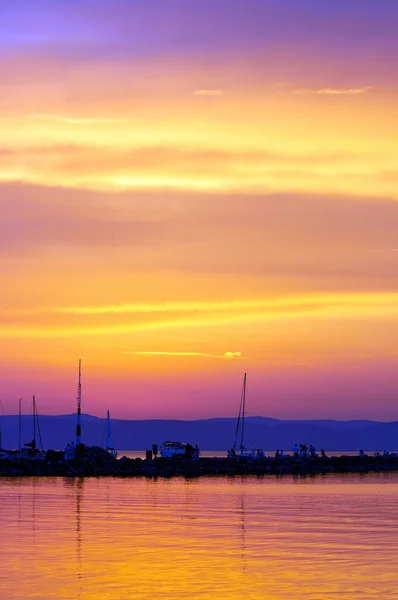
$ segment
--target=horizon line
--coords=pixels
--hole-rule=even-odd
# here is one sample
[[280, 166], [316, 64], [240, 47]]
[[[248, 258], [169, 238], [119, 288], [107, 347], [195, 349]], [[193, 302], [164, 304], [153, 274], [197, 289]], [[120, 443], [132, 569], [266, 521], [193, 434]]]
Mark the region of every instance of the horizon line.
[[[398, 419], [388, 420], [380, 420], [368, 418], [361, 418], [341, 419], [329, 417], [319, 418], [293, 418], [289, 419], [259, 415], [246, 415], [244, 419], [266, 419], [271, 421], [290, 422], [318, 422], [331, 421], [341, 423], [357, 422], [386, 423], [398, 423]], [[192, 422], [214, 420], [231, 420], [236, 421], [236, 416], [215, 416], [211, 417], [202, 417], [189, 419], [177, 418], [156, 417], [146, 418], [125, 418], [111, 417], [111, 421], [165, 421], [188, 422]], [[47, 417], [61, 418], [64, 417], [76, 417], [76, 412], [71, 413], [53, 414], [40, 414], [38, 418]], [[88, 413], [81, 413], [81, 417], [89, 417], [101, 420], [107, 420], [106, 416], [100, 416]], [[11, 417], [19, 417], [18, 413], [3, 414], [0, 417], [0, 425], [2, 418]], [[26, 412], [21, 415], [23, 417], [31, 417], [31, 412]]]

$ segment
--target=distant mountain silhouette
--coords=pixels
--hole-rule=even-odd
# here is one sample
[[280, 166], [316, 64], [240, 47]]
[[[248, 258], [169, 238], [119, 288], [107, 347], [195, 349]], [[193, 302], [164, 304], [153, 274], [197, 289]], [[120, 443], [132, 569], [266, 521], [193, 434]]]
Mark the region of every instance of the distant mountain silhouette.
[[[398, 422], [381, 422], [361, 420], [346, 421], [320, 420], [287, 421], [263, 417], [248, 417], [245, 421], [245, 444], [247, 448], [261, 448], [269, 450], [283, 448], [287, 453], [295, 443], [313, 444], [317, 449], [351, 451], [363, 448], [369, 450], [398, 450]], [[201, 449], [222, 451], [231, 447], [234, 439], [236, 420], [232, 418], [213, 418], [190, 421], [170, 420], [112, 420], [112, 429], [115, 447], [121, 450], [141, 450], [150, 449], [153, 443], [161, 443], [167, 440], [187, 441], [193, 444], [198, 444]], [[44, 448], [63, 449], [67, 443], [75, 440], [76, 415], [41, 416], [39, 423]], [[82, 415], [82, 440], [88, 445], [102, 445], [105, 435], [105, 420], [91, 415]], [[3, 448], [18, 448], [18, 416], [13, 415], [1, 417], [2, 442]], [[33, 434], [32, 416], [22, 415], [22, 443], [31, 441]], [[37, 431], [36, 438], [39, 443], [39, 435]]]

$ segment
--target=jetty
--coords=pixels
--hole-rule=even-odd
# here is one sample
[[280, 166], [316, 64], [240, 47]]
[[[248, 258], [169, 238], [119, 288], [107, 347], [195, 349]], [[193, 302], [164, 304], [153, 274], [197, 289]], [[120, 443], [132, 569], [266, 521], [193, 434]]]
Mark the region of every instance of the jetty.
[[245, 457], [210, 458], [206, 457], [194, 459], [185, 456], [169, 458], [130, 458], [122, 456], [120, 459], [116, 459], [104, 449], [94, 446], [85, 449], [79, 458], [72, 460], [66, 460], [62, 451], [48, 451], [44, 459], [37, 460], [33, 458], [26, 459], [18, 455], [5, 457], [0, 460], [0, 477], [30, 477], [34, 476], [79, 477], [132, 477], [165, 478], [178, 477], [193, 478], [213, 476], [223, 476], [230, 477], [239, 476], [294, 475], [312, 475], [334, 473], [361, 473], [398, 471], [398, 455], [360, 456], [307, 457], [303, 458], [288, 455], [282, 458], [270, 457], [253, 458]]

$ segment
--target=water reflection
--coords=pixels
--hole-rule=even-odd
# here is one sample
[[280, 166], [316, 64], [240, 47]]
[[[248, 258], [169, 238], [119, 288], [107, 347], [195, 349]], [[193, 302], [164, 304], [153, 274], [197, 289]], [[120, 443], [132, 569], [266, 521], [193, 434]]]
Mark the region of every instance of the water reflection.
[[245, 495], [243, 491], [240, 495], [239, 500], [240, 527], [240, 534], [241, 552], [242, 570], [245, 574], [247, 565], [246, 548], [246, 534], [245, 511]]
[[5, 479], [0, 482], [0, 525], [2, 529], [0, 597], [9, 600], [92, 599], [107, 600], [205, 598], [232, 600], [239, 598], [285, 600], [348, 598], [364, 600], [371, 598], [396, 599], [395, 582], [398, 563], [397, 538], [398, 474], [383, 474], [375, 476], [349, 476], [314, 478], [213, 478], [196, 480], [96, 479]]
[[82, 579], [82, 540], [81, 517], [81, 508], [83, 492], [84, 483], [85, 479], [79, 477], [76, 481], [76, 555], [77, 573], [78, 579]]
[[83, 495], [85, 482], [85, 478], [69, 478], [64, 478], [63, 482], [69, 498], [74, 499], [75, 508], [74, 512], [75, 518], [75, 559], [74, 563], [75, 567], [75, 572], [78, 584], [76, 597], [80, 599], [82, 596], [83, 577], [82, 558], [83, 538], [82, 533], [82, 509]]

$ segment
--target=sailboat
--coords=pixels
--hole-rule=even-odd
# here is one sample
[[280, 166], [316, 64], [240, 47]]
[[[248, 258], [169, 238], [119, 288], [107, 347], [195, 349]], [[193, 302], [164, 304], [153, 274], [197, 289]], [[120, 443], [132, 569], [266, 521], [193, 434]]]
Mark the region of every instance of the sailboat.
[[[32, 407], [33, 429], [33, 437], [31, 441], [24, 444], [23, 448], [20, 447], [19, 452], [17, 456], [20, 458], [27, 458], [31, 459], [44, 460], [46, 453], [43, 449], [39, 422], [38, 417], [36, 402], [35, 396], [33, 394]], [[19, 429], [20, 427], [19, 436], [19, 441], [21, 438], [21, 401], [19, 402], [20, 410]], [[39, 435], [40, 449], [37, 448], [36, 433], [36, 427]]]
[[[247, 380], [247, 375], [245, 372], [243, 383], [241, 398], [236, 428], [234, 442], [232, 449], [228, 451], [227, 455], [229, 458], [233, 458], [237, 456], [244, 457], [256, 458], [260, 458], [264, 456], [263, 450], [257, 450], [247, 451], [244, 446], [244, 432], [245, 418], [246, 402]], [[240, 432], [240, 444], [238, 452], [237, 450], [237, 441]]]
[[109, 408], [107, 412], [106, 433], [106, 450], [113, 458], [117, 458], [118, 453], [115, 449], [113, 445], [113, 443], [111, 429], [110, 413]]

